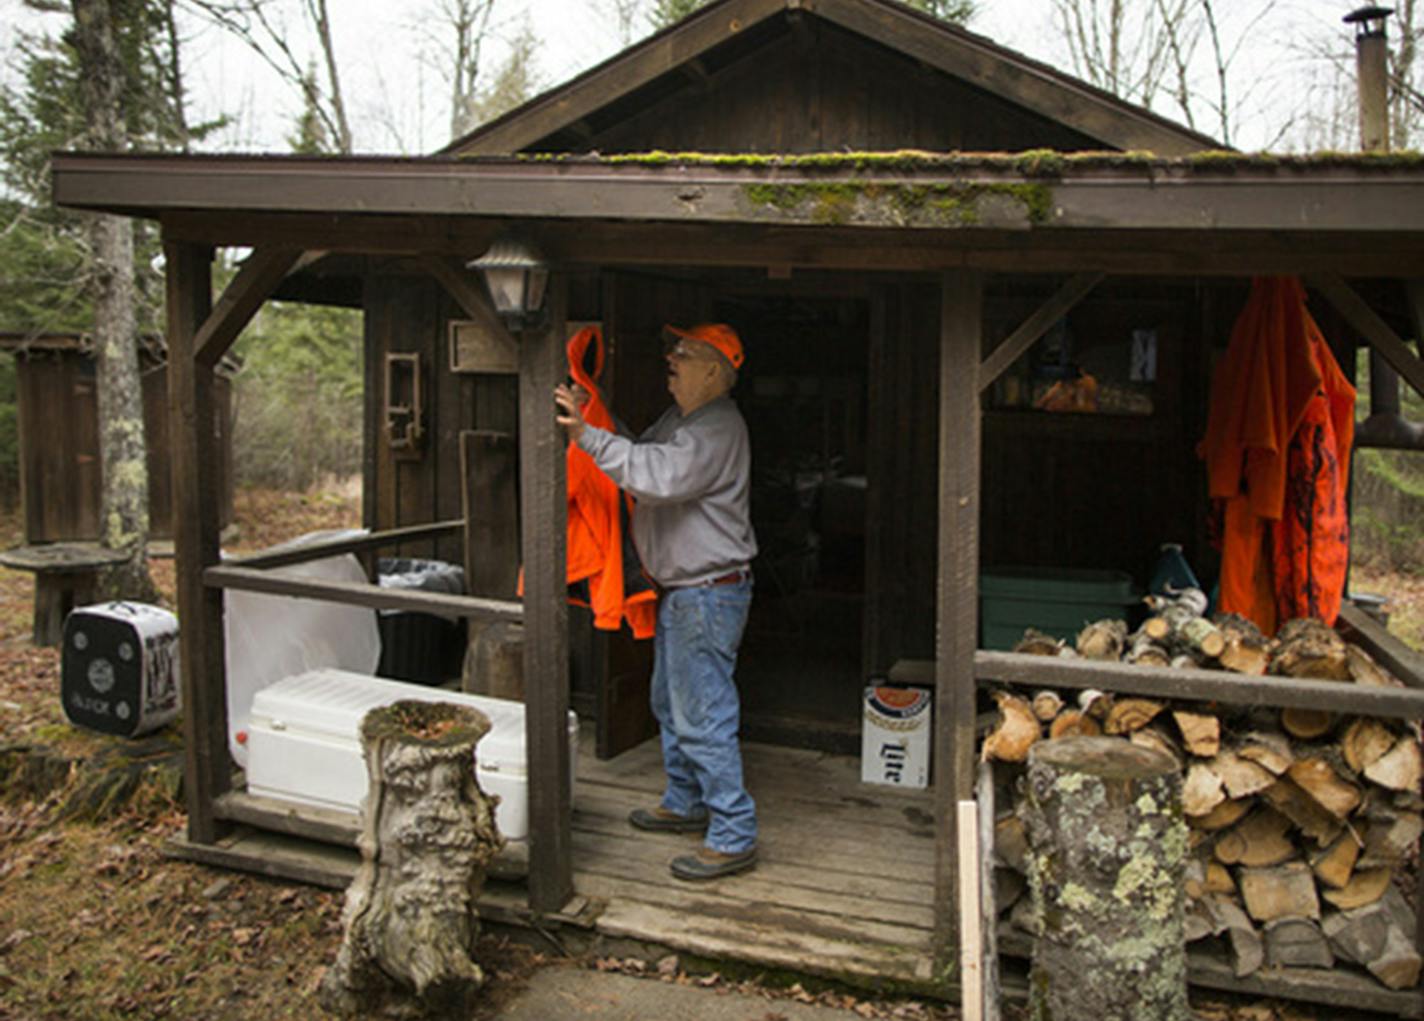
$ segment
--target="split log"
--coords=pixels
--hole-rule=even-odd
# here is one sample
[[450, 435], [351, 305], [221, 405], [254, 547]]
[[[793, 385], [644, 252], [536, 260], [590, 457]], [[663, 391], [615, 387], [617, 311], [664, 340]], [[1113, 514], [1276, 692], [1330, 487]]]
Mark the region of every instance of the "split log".
[[1126, 645], [1128, 630], [1125, 621], [1113, 619], [1104, 619], [1088, 624], [1078, 634], [1075, 641], [1075, 648], [1082, 657], [1089, 659], [1107, 661], [1119, 661]]
[[1027, 874], [1027, 838], [1024, 823], [1017, 814], [1009, 814], [997, 820], [994, 829], [994, 852], [999, 862], [1012, 870]]
[[1217, 614], [1213, 620], [1225, 639], [1224, 648], [1217, 658], [1219, 663], [1226, 669], [1243, 674], [1262, 675], [1266, 673], [1270, 662], [1270, 644], [1254, 622], [1238, 614]]
[[344, 938], [335, 962], [322, 979], [319, 998], [327, 1011], [348, 1017], [395, 1016], [468, 1016], [484, 981], [483, 971], [471, 956], [479, 929], [476, 901], [484, 882], [486, 866], [504, 844], [493, 819], [497, 800], [482, 793], [474, 777], [474, 753], [477, 742], [490, 728], [489, 720], [475, 709], [442, 703], [402, 701], [367, 712], [360, 727], [369, 785], [358, 843], [363, 861], [348, 890], [343, 916]]
[[1256, 763], [1277, 776], [1283, 775], [1294, 761], [1294, 753], [1287, 738], [1278, 733], [1271, 732], [1253, 731], [1241, 738], [1236, 749], [1236, 754], [1240, 757]]
[[1180, 771], [1184, 763], [1184, 757], [1180, 748], [1171, 736], [1166, 733], [1162, 727], [1155, 725], [1149, 725], [1133, 731], [1128, 735], [1128, 740], [1134, 745], [1159, 751], [1169, 755], [1177, 764]]
[[1366, 778], [1391, 790], [1408, 791], [1417, 791], [1424, 771], [1419, 742], [1412, 733], [1398, 739], [1391, 750], [1363, 770]]
[[1127, 698], [1115, 701], [1109, 711], [1104, 724], [1104, 732], [1109, 735], [1121, 735], [1130, 733], [1147, 725], [1165, 708], [1162, 703], [1143, 698]]
[[1213, 920], [1213, 934], [1226, 934], [1231, 952], [1233, 972], [1239, 978], [1248, 976], [1258, 970], [1264, 962], [1264, 946], [1259, 934], [1244, 911], [1228, 896], [1217, 894], [1204, 898], [1203, 903]]
[[1214, 858], [1226, 865], [1241, 865], [1251, 867], [1261, 867], [1281, 864], [1297, 855], [1297, 848], [1288, 835], [1291, 828], [1290, 820], [1268, 807], [1262, 807], [1251, 814], [1239, 824], [1219, 834], [1213, 849]]
[[1360, 852], [1360, 845], [1353, 832], [1344, 831], [1330, 845], [1310, 856], [1310, 865], [1313, 873], [1321, 884], [1332, 889], [1342, 889], [1348, 884]]
[[1021, 697], [1003, 691], [995, 692], [993, 696], [999, 708], [1000, 717], [994, 729], [985, 739], [982, 749], [982, 759], [987, 760], [994, 759], [1011, 762], [1022, 762], [1027, 758], [1029, 748], [1042, 737], [1042, 728], [1029, 703]]
[[1053, 721], [1059, 714], [1063, 707], [1063, 699], [1055, 692], [1048, 688], [1035, 693], [1031, 702], [1031, 709], [1038, 720], [1045, 723]]
[[1064, 648], [1064, 643], [1060, 639], [1033, 628], [1028, 628], [1021, 639], [1014, 645], [1011, 651], [1022, 654], [1048, 656], [1057, 657]]
[[1332, 629], [1316, 618], [1296, 618], [1285, 623], [1278, 631], [1270, 668], [1271, 673], [1298, 678], [1326, 679], [1343, 681], [1351, 679], [1344, 640]]
[[1299, 862], [1291, 862], [1267, 868], [1243, 868], [1239, 870], [1239, 883], [1246, 910], [1253, 919], [1263, 922], [1285, 917], [1320, 918], [1320, 909], [1313, 878], [1308, 866]]
[[1179, 813], [1180, 773], [1168, 757], [1109, 738], [1073, 738], [1036, 745], [1028, 757], [1026, 813], [1030, 843], [1030, 882], [1043, 930], [1034, 948], [1030, 979], [1030, 1013], [1037, 1017], [1115, 1019], [1187, 1017], [1183, 887], [1186, 835]]
[[1348, 766], [1357, 774], [1374, 764], [1394, 747], [1397, 739], [1395, 733], [1377, 718], [1361, 717], [1351, 722], [1345, 731], [1340, 742], [1343, 755]]
[[1183, 711], [1174, 711], [1172, 715], [1181, 733], [1187, 751], [1193, 755], [1208, 758], [1215, 756], [1220, 750], [1220, 721], [1217, 716]]
[[1097, 736], [1101, 734], [1101, 727], [1096, 719], [1077, 709], [1065, 709], [1050, 723], [1049, 734], [1050, 739], [1075, 736]]
[[1404, 687], [1403, 682], [1377, 663], [1365, 650], [1356, 645], [1347, 643], [1346, 649], [1348, 673], [1356, 683], [1373, 686], [1390, 687]]
[[1335, 714], [1325, 711], [1300, 707], [1288, 707], [1281, 711], [1281, 725], [1290, 735], [1303, 740], [1311, 740], [1322, 736], [1329, 732], [1334, 725], [1336, 719]]
[[1109, 693], [1090, 688], [1081, 690], [1078, 697], [1079, 708], [1090, 717], [1100, 722], [1105, 719], [1113, 703], [1113, 696]]
[[1418, 983], [1421, 969], [1421, 957], [1416, 943], [1416, 924], [1413, 910], [1399, 891], [1391, 887], [1381, 899], [1369, 906], [1326, 914], [1321, 926], [1333, 950], [1339, 957], [1365, 967], [1389, 989], [1410, 989]]
[[1390, 886], [1393, 876], [1392, 870], [1389, 867], [1355, 871], [1346, 885], [1340, 889], [1325, 889], [1321, 895], [1331, 904], [1343, 910], [1353, 909], [1374, 903], [1382, 897]]
[[1287, 777], [1282, 777], [1261, 793], [1263, 798], [1295, 824], [1302, 832], [1320, 847], [1332, 843], [1343, 827], [1340, 821], [1321, 806]]
[[1140, 630], [1130, 637], [1128, 649], [1123, 659], [1127, 662], [1136, 665], [1165, 667], [1169, 665], [1171, 657], [1166, 647], [1143, 631]]
[[1274, 967], [1305, 967], [1330, 968], [1334, 966], [1334, 956], [1320, 927], [1315, 921], [1301, 918], [1280, 918], [1267, 923], [1264, 928], [1264, 938], [1267, 963]]
[[1274, 784], [1277, 779], [1272, 773], [1256, 763], [1239, 756], [1232, 751], [1222, 751], [1210, 760], [1208, 765], [1222, 780], [1228, 795], [1233, 798], [1244, 798], [1262, 791]]
[[1207, 814], [1188, 818], [1189, 825], [1196, 829], [1212, 832], [1223, 830], [1232, 826], [1242, 819], [1254, 804], [1254, 799], [1224, 800]]
[[1392, 810], [1384, 805], [1371, 809], [1364, 837], [1363, 846], [1358, 864], [1360, 868], [1392, 867], [1398, 864], [1414, 850], [1424, 829], [1424, 819], [1416, 812]]
[[1327, 811], [1342, 821], [1361, 803], [1361, 790], [1345, 779], [1320, 755], [1296, 760], [1287, 773], [1289, 778]]
[[1193, 762], [1189, 767], [1182, 788], [1182, 801], [1184, 814], [1188, 816], [1206, 816], [1227, 799], [1220, 776], [1203, 763]]

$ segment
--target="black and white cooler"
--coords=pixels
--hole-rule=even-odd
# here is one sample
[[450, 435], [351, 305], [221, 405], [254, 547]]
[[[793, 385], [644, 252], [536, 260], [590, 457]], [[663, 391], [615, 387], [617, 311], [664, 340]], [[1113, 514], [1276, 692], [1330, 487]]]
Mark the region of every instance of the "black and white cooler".
[[161, 727], [175, 717], [180, 709], [178, 622], [175, 614], [156, 606], [131, 602], [113, 602], [76, 608], [66, 616], [61, 657], [61, 699], [66, 716], [74, 725], [113, 735], [135, 737]]
[[[500, 796], [495, 820], [501, 834], [510, 842], [528, 839], [528, 779], [525, 740], [525, 705], [520, 702], [431, 688], [326, 667], [288, 677], [256, 692], [247, 731], [247, 793], [293, 803], [357, 813], [368, 790], [368, 780], [359, 734], [362, 718], [372, 709], [404, 699], [457, 704], [478, 709], [490, 719], [491, 729], [475, 748], [475, 776], [483, 792]], [[578, 721], [572, 710], [568, 715], [571, 781], [577, 749]]]

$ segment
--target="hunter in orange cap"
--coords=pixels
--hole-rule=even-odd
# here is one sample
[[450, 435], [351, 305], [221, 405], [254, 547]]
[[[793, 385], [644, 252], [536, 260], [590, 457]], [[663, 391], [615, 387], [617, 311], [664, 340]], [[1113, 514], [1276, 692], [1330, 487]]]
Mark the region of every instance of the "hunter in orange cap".
[[670, 325], [665, 325], [663, 331], [665, 340], [675, 343], [679, 339], [698, 341], [710, 345], [726, 358], [733, 369], [740, 369], [744, 360], [743, 346], [735, 330], [727, 324], [698, 324], [686, 330]]

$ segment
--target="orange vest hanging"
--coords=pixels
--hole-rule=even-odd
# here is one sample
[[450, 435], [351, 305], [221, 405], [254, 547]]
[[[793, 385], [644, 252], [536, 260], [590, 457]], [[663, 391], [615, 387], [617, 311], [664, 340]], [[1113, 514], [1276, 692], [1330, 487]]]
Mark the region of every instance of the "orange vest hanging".
[[[587, 602], [572, 596], [572, 601], [592, 607], [595, 627], [605, 630], [618, 630], [625, 618], [635, 638], [650, 638], [655, 632], [656, 592], [643, 572], [628, 534], [628, 520], [634, 509], [633, 501], [616, 486], [577, 444], [569, 444], [566, 454], [568, 512], [566, 581], [571, 585], [587, 582]], [[566, 350], [570, 377], [591, 396], [582, 413], [587, 424], [615, 431], [614, 419], [600, 397], [596, 382], [603, 370], [605, 351], [600, 327], [591, 325], [578, 331], [567, 343]], [[595, 356], [591, 374], [584, 361], [591, 345]]]

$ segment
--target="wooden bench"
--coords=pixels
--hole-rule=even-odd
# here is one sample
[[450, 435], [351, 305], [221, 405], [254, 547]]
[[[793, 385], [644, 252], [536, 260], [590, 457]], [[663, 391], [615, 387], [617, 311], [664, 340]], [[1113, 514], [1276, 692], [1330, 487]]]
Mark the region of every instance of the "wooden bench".
[[38, 646], [58, 646], [62, 640], [64, 619], [70, 610], [93, 602], [98, 573], [105, 568], [123, 562], [127, 554], [105, 548], [94, 542], [66, 542], [19, 547], [0, 552], [0, 566], [34, 573], [36, 577], [32, 642]]

